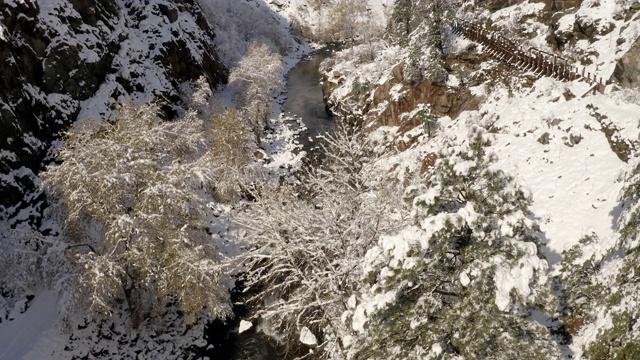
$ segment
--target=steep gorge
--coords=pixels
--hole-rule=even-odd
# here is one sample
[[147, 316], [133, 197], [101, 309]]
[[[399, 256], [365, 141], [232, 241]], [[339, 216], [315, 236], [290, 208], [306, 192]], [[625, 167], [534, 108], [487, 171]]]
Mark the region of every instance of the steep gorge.
[[[152, 2], [137, 0], [6, 0], [0, 6], [0, 134], [0, 207], [14, 215], [29, 206], [38, 206], [37, 174], [52, 157], [51, 147], [63, 129], [78, 119], [109, 117], [117, 103], [147, 101], [153, 96], [174, 103], [179, 103], [180, 84], [205, 75], [211, 87], [226, 81], [227, 70], [218, 58], [213, 42], [215, 34], [205, 18], [197, 2], [186, 0], [165, 0]], [[165, 116], [172, 117], [175, 110], [169, 105], [165, 105]], [[24, 219], [29, 218], [30, 210], [20, 216]]]

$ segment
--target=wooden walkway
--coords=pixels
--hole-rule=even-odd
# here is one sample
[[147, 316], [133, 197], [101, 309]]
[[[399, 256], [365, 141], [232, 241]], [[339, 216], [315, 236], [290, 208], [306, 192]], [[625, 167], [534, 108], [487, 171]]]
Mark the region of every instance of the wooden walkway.
[[563, 81], [585, 81], [592, 86], [583, 96], [597, 91], [603, 94], [605, 86], [602, 81], [602, 77], [597, 81], [596, 75], [589, 72], [585, 75], [585, 68], [580, 69], [570, 64], [568, 59], [534, 48], [525, 49], [513, 41], [495, 32], [490, 31], [477, 24], [460, 19], [456, 19], [452, 25], [453, 33], [483, 45], [490, 56], [527, 72], [532, 72], [538, 76], [547, 76]]

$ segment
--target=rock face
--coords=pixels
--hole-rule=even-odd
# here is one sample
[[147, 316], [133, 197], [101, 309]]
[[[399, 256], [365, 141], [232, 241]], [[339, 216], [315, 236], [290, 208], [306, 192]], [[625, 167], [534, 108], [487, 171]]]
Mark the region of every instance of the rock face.
[[613, 75], [613, 79], [623, 87], [630, 88], [636, 88], [640, 87], [640, 38], [638, 38], [627, 53], [617, 62]]
[[[419, 104], [425, 104], [429, 105], [433, 114], [437, 116], [449, 116], [454, 119], [463, 111], [477, 109], [482, 99], [473, 96], [467, 88], [450, 87], [436, 85], [428, 81], [423, 81], [416, 83], [409, 83], [404, 77], [402, 69], [404, 64], [400, 63], [393, 67], [389, 78], [382, 83], [378, 84], [369, 92], [360, 95], [352, 93], [348, 99], [337, 99], [330, 95], [345, 82], [341, 73], [325, 73], [322, 84], [325, 102], [334, 112], [340, 113], [348, 118], [352, 111], [363, 115], [364, 123], [379, 126], [393, 126], [400, 125], [401, 133], [421, 124], [416, 118], [408, 121], [400, 115], [410, 113]], [[354, 101], [356, 105], [354, 109]]]
[[155, 95], [171, 103], [178, 102], [179, 85], [205, 74], [213, 87], [226, 80], [227, 71], [218, 58], [213, 45], [214, 33], [203, 16], [197, 2], [190, 0], [161, 0], [157, 1], [131, 0], [5, 0], [0, 3], [0, 157], [0, 207], [15, 213], [37, 180], [36, 174], [51, 157], [51, 145], [61, 131], [78, 118], [109, 116], [115, 104], [131, 100], [144, 101]]

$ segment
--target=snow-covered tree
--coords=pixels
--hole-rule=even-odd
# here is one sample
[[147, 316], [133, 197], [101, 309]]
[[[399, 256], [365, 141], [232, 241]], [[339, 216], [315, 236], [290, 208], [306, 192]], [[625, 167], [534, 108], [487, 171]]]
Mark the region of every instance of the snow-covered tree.
[[[180, 90], [180, 95], [181, 99], [185, 104], [185, 109], [196, 111], [197, 115], [203, 118], [208, 117], [211, 110], [210, 101], [213, 93], [208, 82], [204, 76], [200, 76], [196, 81], [191, 82], [187, 82], [181, 85]], [[180, 114], [184, 116], [184, 113]]]
[[42, 175], [46, 190], [64, 215], [65, 235], [69, 238], [68, 251], [75, 254], [79, 270], [76, 301], [78, 305], [90, 307], [99, 313], [108, 314], [118, 310], [123, 301], [136, 323], [145, 317], [159, 314], [167, 304], [177, 303], [189, 320], [206, 311], [210, 318], [225, 318], [231, 315], [229, 292], [225, 284], [228, 279], [220, 268], [221, 255], [207, 233], [209, 209], [219, 176], [228, 164], [217, 162], [215, 151], [206, 135], [203, 122], [192, 111], [176, 121], [162, 121], [157, 118], [159, 107], [153, 103], [139, 107], [129, 105], [121, 107], [115, 119], [82, 122], [70, 129], [58, 154], [59, 165], [49, 167]]
[[325, 42], [353, 41], [358, 37], [364, 35], [365, 23], [370, 27], [374, 24], [370, 21], [367, 21], [367, 11], [366, 2], [362, 1], [342, 0], [338, 0], [329, 8], [327, 16], [327, 25], [324, 31], [323, 37]]
[[403, 220], [400, 194], [395, 187], [384, 184], [375, 185], [377, 176], [368, 164], [378, 156], [372, 150], [372, 145], [363, 132], [351, 130], [344, 124], [339, 126], [334, 135], [327, 137], [323, 146], [325, 158], [322, 166], [312, 170], [302, 178], [300, 186], [263, 187], [256, 194], [256, 199], [236, 220], [246, 228], [247, 253], [242, 257], [242, 265], [246, 270], [246, 284], [254, 297], [249, 301], [258, 305], [256, 316], [275, 329], [284, 344], [294, 349], [302, 343], [315, 348], [315, 354], [320, 358], [345, 359], [341, 339], [351, 332], [341, 321], [348, 297], [354, 292], [360, 280], [358, 269], [364, 253], [381, 234], [393, 232]]
[[250, 129], [246, 126], [246, 122], [241, 111], [234, 108], [230, 108], [223, 111], [213, 111], [209, 117], [205, 131], [212, 151], [212, 163], [225, 165], [224, 171], [218, 171], [216, 179], [215, 196], [216, 200], [228, 202], [239, 198], [244, 182], [249, 178], [250, 166], [250, 155], [253, 149], [253, 136]]
[[598, 245], [599, 238], [594, 234], [589, 234], [580, 239], [578, 243], [562, 253], [562, 260], [559, 271], [559, 275], [556, 279], [556, 290], [559, 294], [561, 319], [568, 335], [573, 336], [577, 335], [583, 326], [595, 320], [599, 308], [605, 296], [606, 287], [602, 276], [602, 267], [605, 262], [602, 257], [608, 254], [599, 254], [594, 250], [603, 248]]
[[244, 116], [249, 119], [250, 123], [254, 132], [259, 139], [262, 135], [263, 130], [271, 113], [271, 100], [272, 92], [283, 85], [282, 72], [283, 71], [281, 55], [273, 50], [267, 45], [263, 43], [253, 42], [249, 47], [247, 52], [236, 67], [232, 69], [229, 77], [229, 81], [232, 86], [236, 88], [239, 95], [239, 102], [244, 111]]
[[606, 325], [598, 330], [598, 335], [595, 340], [586, 346], [585, 355], [590, 359], [635, 359], [640, 352], [640, 254], [640, 165], [637, 165], [626, 180], [628, 184], [624, 187], [621, 197], [623, 204], [623, 212], [620, 218], [621, 229], [619, 246], [611, 250], [612, 256], [606, 257], [601, 261], [594, 264], [597, 271], [601, 268], [608, 268], [610, 272], [617, 275], [614, 280], [603, 284], [603, 277], [596, 271], [592, 271], [594, 279], [589, 282], [590, 287], [584, 287], [580, 290], [584, 293], [590, 290], [588, 294], [599, 300], [588, 304], [594, 310], [603, 310], [608, 321]]
[[547, 263], [538, 253], [539, 244], [529, 210], [530, 198], [511, 177], [495, 167], [496, 156], [487, 152], [489, 137], [481, 128], [473, 126], [467, 143], [447, 145], [441, 153], [435, 167], [421, 184], [407, 188], [406, 199], [412, 204], [414, 225], [392, 236], [382, 236], [376, 245], [367, 252], [364, 263], [364, 284], [361, 293], [350, 300], [350, 309], [345, 315], [346, 320], [358, 334], [350, 348], [352, 357], [358, 359], [473, 359], [551, 359], [560, 357], [545, 327], [529, 318], [529, 313], [545, 302], [545, 290]]
[[63, 248], [59, 242], [53, 236], [44, 236], [30, 227], [25, 223], [12, 227], [4, 216], [0, 213], [0, 323], [6, 321], [12, 310], [17, 306], [24, 306], [25, 296], [33, 296], [38, 291], [44, 289], [59, 290], [59, 283], [67, 269], [67, 263], [64, 257]]
[[387, 36], [397, 43], [409, 47], [409, 56], [404, 68], [405, 78], [412, 82], [427, 80], [437, 84], [442, 84], [446, 82], [448, 73], [445, 68], [445, 41], [450, 23], [454, 15], [452, 6], [449, 0], [397, 0], [396, 6], [387, 26]]
[[404, 47], [408, 46], [409, 36], [415, 29], [417, 18], [414, 7], [415, 0], [395, 0], [392, 13], [387, 22], [386, 37], [394, 43]]
[[229, 68], [237, 66], [242, 57], [246, 55], [251, 43], [256, 41], [266, 44], [283, 54], [292, 45], [292, 38], [281, 24], [285, 20], [264, 4], [260, 2], [231, 0], [197, 0], [207, 18], [215, 29], [215, 40], [216, 50], [224, 64]]

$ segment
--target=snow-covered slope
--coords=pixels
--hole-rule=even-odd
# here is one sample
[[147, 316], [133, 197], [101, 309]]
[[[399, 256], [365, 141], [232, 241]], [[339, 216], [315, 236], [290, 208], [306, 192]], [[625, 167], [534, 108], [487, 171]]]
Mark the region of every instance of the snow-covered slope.
[[[578, 7], [561, 8], [554, 2], [522, 2], [493, 11], [467, 5], [457, 15], [482, 21], [493, 29], [528, 46], [540, 48], [570, 59], [590, 72], [614, 83], [606, 87], [604, 94], [588, 94], [589, 85], [583, 82], [563, 82], [520, 72], [484, 56], [482, 48], [465, 39], [452, 39], [447, 61], [451, 73], [442, 93], [458, 95], [469, 92], [461, 102], [471, 104], [478, 99], [479, 105], [468, 106], [460, 115], [443, 116], [450, 108], [439, 111], [435, 126], [417, 114], [423, 109], [428, 113], [449, 104], [450, 97], [434, 92], [425, 96], [422, 89], [433, 89], [422, 84], [412, 84], [402, 78], [402, 63], [408, 61], [408, 50], [397, 48], [379, 49], [373, 62], [358, 61], [358, 56], [344, 51], [332, 62], [327, 62], [325, 87], [332, 102], [344, 111], [360, 113], [368, 118], [372, 136], [382, 145], [396, 150], [377, 165], [390, 181], [408, 184], [419, 174], [429, 170], [435, 161], [435, 157], [448, 143], [465, 142], [470, 129], [477, 124], [488, 130], [491, 143], [488, 150], [498, 155], [497, 167], [509, 174], [531, 194], [533, 219], [540, 225], [543, 254], [549, 264], [550, 276], [565, 276], [570, 271], [563, 260], [572, 248], [580, 248], [582, 261], [612, 256], [621, 246], [621, 231], [625, 218], [624, 209], [629, 205], [621, 195], [638, 163], [637, 152], [640, 136], [640, 84], [628, 80], [616, 85], [621, 77], [633, 80], [636, 73], [632, 63], [625, 68], [619, 64], [624, 60], [628, 65], [640, 37], [640, 3], [633, 1], [602, 0], [581, 2]], [[594, 301], [592, 317], [580, 317], [566, 308], [553, 315], [565, 320], [573, 341], [563, 352], [565, 357], [575, 359], [588, 358], [588, 345], [595, 340], [599, 331], [612, 326], [612, 309]], [[614, 294], [619, 285], [613, 280], [620, 269], [622, 260], [614, 256], [599, 265], [604, 269], [591, 280], [600, 286], [610, 286]], [[636, 300], [628, 297], [622, 303], [633, 308]], [[400, 124], [396, 126], [379, 126], [385, 124]], [[626, 70], [628, 75], [616, 75]]]
[[[36, 175], [45, 159], [51, 160], [51, 143], [63, 128], [79, 118], [109, 116], [114, 104], [132, 100], [137, 102], [148, 101], [153, 95], [171, 103], [180, 102], [179, 89], [181, 83], [194, 80], [201, 75], [206, 75], [212, 87], [224, 81], [226, 70], [217, 57], [213, 42], [215, 36], [197, 5], [190, 1], [168, 0], [149, 2], [133, 0], [106, 0], [95, 3], [61, 0], [8, 0], [0, 4], [0, 36], [1, 64], [3, 85], [0, 89], [0, 128], [3, 135], [0, 139], [0, 205], [15, 214], [16, 208], [37, 202], [23, 197], [33, 190], [38, 181]], [[173, 106], [166, 106], [170, 116]]]

